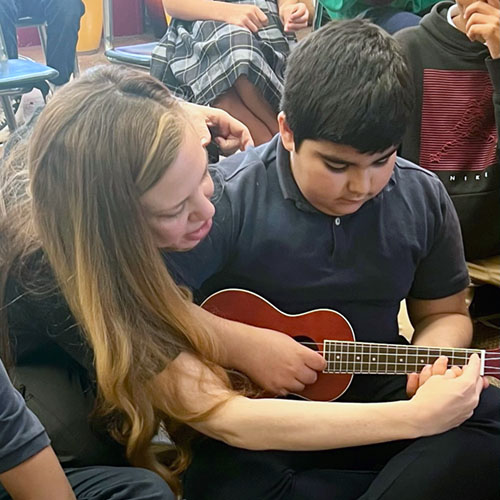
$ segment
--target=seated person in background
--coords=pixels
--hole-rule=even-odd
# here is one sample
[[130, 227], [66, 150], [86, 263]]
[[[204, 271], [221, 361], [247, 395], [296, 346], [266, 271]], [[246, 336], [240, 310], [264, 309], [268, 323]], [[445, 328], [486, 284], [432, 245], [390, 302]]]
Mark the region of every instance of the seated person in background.
[[321, 3], [325, 8], [329, 16], [333, 19], [346, 19], [358, 16], [369, 19], [384, 29], [391, 34], [408, 27], [418, 25], [422, 16], [429, 11], [430, 7], [435, 4], [438, 0], [321, 0]]
[[[213, 171], [215, 215], [210, 235], [190, 252], [166, 254], [166, 261], [181, 280], [194, 289], [200, 298], [224, 288], [244, 288], [260, 295], [288, 314], [298, 314], [312, 309], [335, 308], [351, 323], [358, 341], [399, 344], [407, 342], [398, 334], [397, 318], [400, 302], [406, 297], [414, 330], [412, 343], [417, 346], [469, 346], [472, 330], [463, 293], [469, 282], [456, 212], [442, 184], [434, 174], [395, 156], [412, 109], [413, 88], [409, 71], [395, 40], [375, 25], [359, 20], [332, 22], [300, 42], [289, 58], [279, 121], [280, 133], [270, 143], [223, 160]], [[480, 484], [482, 500], [500, 498], [500, 485], [496, 472], [500, 459], [500, 390], [488, 387], [471, 418], [446, 432], [419, 439], [393, 435], [402, 423], [391, 422], [399, 413], [395, 406], [426, 387], [430, 366], [417, 376], [358, 375], [335, 407], [362, 402], [347, 421], [338, 417], [331, 422], [331, 446], [324, 442], [325, 451], [301, 453], [264, 451], [256, 447], [248, 451], [206, 438], [195, 445], [193, 461], [184, 478], [186, 500], [273, 499], [403, 499], [407, 500], [475, 498]], [[362, 410], [377, 402], [386, 402], [388, 413], [378, 421], [377, 439], [370, 429], [377, 412]], [[446, 366], [438, 360], [433, 373], [445, 373]], [[297, 429], [310, 425], [297, 418]]]
[[59, 76], [51, 82], [56, 85], [62, 85], [68, 82], [74, 69], [75, 55], [80, 19], [84, 12], [84, 6], [81, 0], [0, 0], [0, 24], [4, 35], [8, 57], [12, 59], [18, 57], [17, 44], [16, 23], [19, 18], [29, 16], [44, 19], [47, 23], [47, 65], [53, 67], [59, 72]]
[[[477, 405], [483, 386], [478, 356], [472, 356], [462, 375], [458, 370], [430, 377], [410, 401], [335, 404], [273, 399], [250, 399], [254, 392], [246, 378], [235, 391], [223, 366], [241, 371], [273, 394], [303, 390], [327, 364], [322, 356], [283, 334], [218, 318], [192, 304], [187, 290], [176, 287], [165, 266], [161, 250], [191, 251], [209, 234], [215, 209], [210, 199], [215, 189], [207, 168], [207, 155], [193, 126], [192, 105], [176, 101], [159, 81], [139, 72], [108, 66], [77, 78], [55, 94], [39, 117], [29, 141], [28, 169], [9, 162], [1, 168], [4, 175], [1, 236], [2, 332], [14, 354], [16, 375], [39, 408], [39, 419], [51, 423], [50, 437], [78, 498], [107, 498], [112, 490], [114, 500], [165, 500], [173, 497], [164, 480], [180, 492], [180, 476], [190, 461], [193, 429], [234, 446], [256, 450], [323, 450], [435, 435], [432, 439], [447, 444], [439, 434], [460, 425], [463, 446], [472, 451], [478, 467], [487, 469], [496, 444], [496, 428], [483, 401], [476, 413], [487, 429], [477, 439], [483, 450], [476, 452], [468, 434], [480, 426], [474, 418], [465, 423]], [[219, 477], [224, 457], [216, 451], [207, 467], [201, 488], [207, 488], [206, 496], [188, 493], [188, 498], [216, 498], [226, 492], [229, 498], [267, 498], [244, 488], [233, 489], [232, 480]], [[439, 290], [446, 294], [466, 280], [459, 253], [455, 259], [446, 254], [456, 278]], [[433, 453], [434, 465], [451, 454], [459, 470], [463, 460], [453, 442], [450, 450]], [[208, 110], [206, 119], [212, 124], [229, 121], [222, 110]], [[152, 442], [167, 431], [176, 446], [166, 456], [164, 444]], [[234, 478], [259, 478], [261, 469], [241, 467]], [[380, 450], [383, 456], [408, 443], [400, 442]], [[307, 489], [317, 483], [315, 474], [299, 483]], [[458, 327], [446, 316], [442, 321], [452, 335]], [[59, 373], [60, 383], [54, 385], [46, 370]], [[456, 315], [467, 337], [467, 317]], [[283, 473], [272, 468], [268, 471], [278, 482]], [[441, 371], [439, 359], [433, 369], [437, 374]], [[410, 449], [424, 447], [424, 441]]]
[[256, 144], [267, 142], [278, 131], [276, 121], [283, 85], [284, 68], [289, 51], [289, 42], [295, 38], [291, 33], [307, 26], [311, 18], [313, 7], [309, 0], [304, 3], [297, 0], [236, 0], [229, 1], [193, 0], [164, 0], [165, 9], [173, 18], [164, 37], [153, 52], [151, 74], [164, 82], [171, 91], [187, 101], [224, 109], [248, 127]]
[[456, 4], [452, 2], [442, 2], [436, 5], [419, 26], [402, 31], [396, 37], [407, 55], [407, 61], [412, 72], [416, 91], [416, 105], [400, 148], [400, 155], [435, 173], [442, 181], [456, 208], [460, 222], [467, 261], [500, 254], [500, 173], [498, 135], [500, 124], [500, 2], [496, 0], [482, 1], [458, 0]]
[[50, 441], [44, 429], [37, 418], [26, 406], [22, 397], [12, 385], [6, 372], [3, 364], [0, 360], [0, 482], [6, 490], [0, 489], [0, 499], [10, 498], [17, 500], [35, 499], [40, 500], [74, 500], [75, 497], [54, 452], [50, 446]]

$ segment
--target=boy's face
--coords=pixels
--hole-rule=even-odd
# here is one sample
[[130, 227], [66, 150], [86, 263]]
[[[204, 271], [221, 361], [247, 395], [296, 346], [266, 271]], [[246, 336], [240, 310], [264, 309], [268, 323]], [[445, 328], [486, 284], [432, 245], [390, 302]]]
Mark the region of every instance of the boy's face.
[[385, 151], [373, 154], [362, 154], [352, 147], [319, 140], [304, 140], [297, 152], [294, 147], [293, 134], [280, 115], [280, 130], [284, 147], [290, 152], [292, 173], [296, 182], [304, 197], [318, 210], [328, 215], [335, 216], [341, 216], [354, 213], [367, 201], [378, 195], [387, 184], [392, 174], [396, 158], [396, 147], [392, 147]]

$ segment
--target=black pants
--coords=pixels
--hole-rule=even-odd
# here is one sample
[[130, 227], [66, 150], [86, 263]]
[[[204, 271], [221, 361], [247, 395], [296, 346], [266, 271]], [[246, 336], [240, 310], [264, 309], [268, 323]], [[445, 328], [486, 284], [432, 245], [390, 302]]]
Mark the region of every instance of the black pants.
[[[205, 438], [195, 445], [193, 462], [184, 477], [185, 496], [187, 500], [337, 500], [500, 500], [500, 389], [490, 388], [482, 393], [481, 401], [472, 418], [457, 428], [441, 434], [420, 439], [327, 451], [311, 452], [248, 451], [231, 447], [217, 441]], [[405, 380], [398, 377], [359, 377], [342, 400], [381, 401], [405, 399]]]
[[68, 81], [73, 71], [77, 37], [80, 24], [80, 19], [84, 12], [84, 7], [81, 0], [0, 0], [0, 23], [4, 37], [9, 58], [18, 58], [17, 41], [15, 25], [18, 19], [25, 16], [33, 16], [47, 20], [47, 65], [53, 67], [59, 72], [59, 76], [53, 80], [54, 85], [62, 85]]

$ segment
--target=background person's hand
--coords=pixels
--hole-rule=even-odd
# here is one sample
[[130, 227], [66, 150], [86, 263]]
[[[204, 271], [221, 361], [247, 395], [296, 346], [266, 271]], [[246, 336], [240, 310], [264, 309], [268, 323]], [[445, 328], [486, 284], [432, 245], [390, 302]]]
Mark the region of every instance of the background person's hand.
[[236, 4], [227, 3], [224, 7], [225, 8], [224, 17], [225, 22], [245, 28], [246, 28], [255, 33], [260, 29], [268, 25], [268, 19], [265, 13], [258, 7], [254, 5]]
[[304, 3], [300, 2], [293, 4], [286, 4], [280, 8], [279, 12], [280, 16], [285, 32], [295, 32], [308, 26], [309, 14], [307, 7]]
[[466, 35], [472, 41], [477, 41], [486, 44], [489, 50], [492, 59], [500, 58], [500, 0], [480, 0], [469, 5], [464, 12], [464, 18], [466, 21]]

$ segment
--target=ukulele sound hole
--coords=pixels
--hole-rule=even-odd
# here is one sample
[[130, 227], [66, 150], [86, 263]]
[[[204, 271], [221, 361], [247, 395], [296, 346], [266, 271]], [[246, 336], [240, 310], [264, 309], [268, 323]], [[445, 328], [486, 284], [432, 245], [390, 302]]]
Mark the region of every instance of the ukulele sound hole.
[[319, 350], [318, 346], [314, 340], [309, 337], [305, 336], [294, 336], [293, 339], [298, 342], [315, 351], [319, 351]]

